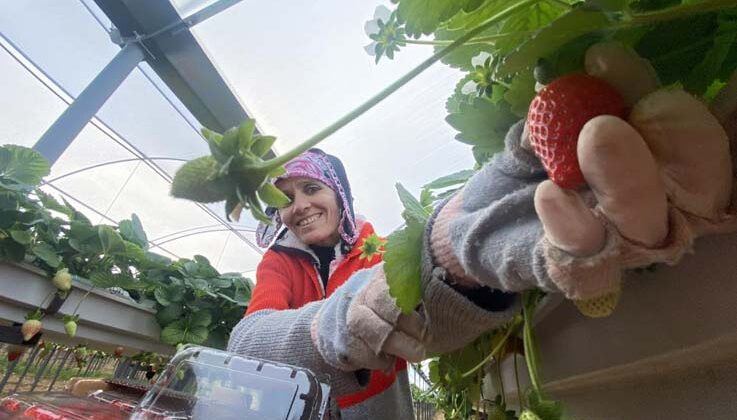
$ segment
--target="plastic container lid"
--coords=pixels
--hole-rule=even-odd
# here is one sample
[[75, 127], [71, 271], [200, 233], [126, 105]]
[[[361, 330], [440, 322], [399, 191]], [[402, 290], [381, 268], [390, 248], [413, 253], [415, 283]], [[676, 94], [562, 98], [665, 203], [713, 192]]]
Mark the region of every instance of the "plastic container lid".
[[306, 369], [237, 355], [204, 347], [188, 346], [174, 356], [158, 380], [142, 399], [131, 415], [133, 419], [161, 418], [160, 408], [167, 405], [164, 400], [178, 401], [180, 405], [166, 413], [166, 418], [173, 419], [322, 419], [326, 412], [329, 396], [329, 387], [319, 382], [313, 373]]

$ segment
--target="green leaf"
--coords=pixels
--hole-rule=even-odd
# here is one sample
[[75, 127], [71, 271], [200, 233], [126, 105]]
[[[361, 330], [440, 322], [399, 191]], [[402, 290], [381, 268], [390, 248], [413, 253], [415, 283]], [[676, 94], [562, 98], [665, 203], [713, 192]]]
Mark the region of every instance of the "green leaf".
[[[705, 60], [707, 53], [714, 44], [714, 36], [717, 26], [716, 14], [706, 14], [663, 23], [656, 26], [642, 37], [634, 47], [637, 53], [641, 56], [648, 59], [655, 69], [663, 85], [669, 85], [685, 79], [689, 73]], [[718, 70], [709, 68], [710, 74]], [[699, 83], [695, 79], [692, 83]]]
[[405, 313], [411, 313], [421, 301], [421, 271], [422, 239], [425, 225], [418, 223], [409, 223], [404, 228], [389, 235], [385, 246], [384, 261], [384, 269], [391, 296], [395, 298], [398, 307]]
[[87, 225], [91, 225], [91, 221], [83, 214], [77, 210], [68, 202], [62, 197], [62, 201], [63, 201], [65, 206], [71, 210], [70, 221], [73, 222], [78, 222], [83, 223]]
[[200, 278], [187, 278], [189, 279], [185, 279], [185, 283], [193, 289], [197, 291], [204, 291], [209, 290], [209, 283], [207, 280]]
[[254, 140], [253, 137], [254, 132], [256, 123], [254, 119], [248, 119], [238, 127], [238, 137], [240, 144], [240, 148], [244, 150], [250, 150]]
[[212, 322], [212, 315], [209, 311], [202, 310], [195, 312], [190, 315], [190, 326], [198, 326], [205, 327], [209, 326]]
[[31, 252], [42, 260], [51, 267], [54, 268], [58, 267], [61, 262], [61, 258], [57, 254], [56, 249], [52, 246], [48, 244], [44, 243], [38, 243], [31, 247]]
[[504, 98], [510, 106], [510, 111], [518, 117], [522, 118], [526, 118], [528, 111], [529, 105], [536, 94], [535, 89], [535, 80], [532, 71], [525, 71], [514, 77], [509, 89], [504, 94]]
[[102, 248], [102, 252], [106, 254], [122, 254], [126, 252], [126, 247], [123, 239], [119, 233], [115, 231], [112, 227], [104, 225], [100, 225], [97, 230], [100, 243]]
[[204, 344], [205, 346], [218, 349], [225, 350], [227, 346], [229, 337], [228, 333], [221, 328], [216, 328], [218, 329], [210, 330], [209, 332], [207, 340]]
[[104, 289], [114, 287], [119, 287], [126, 290], [138, 290], [143, 288], [144, 284], [127, 275], [120, 273], [112, 273], [108, 271], [97, 271], [90, 274], [89, 279], [92, 284], [96, 287]]
[[[734, 46], [737, 39], [737, 13], [730, 13], [724, 12], [718, 16], [717, 21], [718, 25], [710, 47], [706, 52], [702, 61], [692, 69], [690, 73], [686, 78], [683, 83], [685, 89], [699, 96], [704, 95], [715, 80], [719, 78], [722, 68], [728, 60], [730, 51]], [[728, 63], [730, 68], [734, 69], [737, 62]]]
[[498, 77], [507, 77], [524, 70], [533, 68], [539, 58], [547, 57], [556, 51], [560, 47], [582, 35], [613, 25], [614, 15], [608, 13], [601, 10], [595, 10], [591, 8], [579, 7], [564, 14], [537, 32], [518, 48], [506, 56], [497, 70]]
[[220, 143], [220, 151], [228, 158], [233, 157], [239, 150], [239, 129], [235, 127], [228, 130], [224, 133], [222, 141]]
[[60, 203], [51, 195], [39, 189], [38, 188], [35, 192], [41, 202], [47, 209], [56, 211], [71, 217], [74, 211], [75, 210], [65, 205]]
[[247, 203], [253, 216], [258, 220], [265, 223], [272, 223], [271, 219], [264, 211], [259, 200], [255, 195], [250, 195], [245, 198]]
[[215, 277], [208, 279], [208, 280], [211, 287], [217, 289], [222, 289], [231, 287], [233, 284], [233, 278]]
[[508, 130], [518, 119], [510, 110], [508, 104], [501, 100], [495, 104], [488, 98], [475, 97], [470, 104], [461, 103], [459, 106], [460, 112], [449, 114], [446, 118], [446, 122], [460, 132], [455, 136], [456, 140], [472, 145], [493, 153], [503, 150], [505, 136]]
[[424, 225], [427, 221], [430, 215], [430, 214], [412, 194], [403, 187], [400, 183], [396, 183], [395, 186], [397, 190], [400, 200], [404, 206], [404, 210], [402, 216], [408, 224], [413, 223]]
[[462, 170], [457, 172], [444, 176], [433, 181], [423, 186], [423, 188], [430, 189], [440, 189], [460, 184], [464, 184], [468, 179], [477, 172], [473, 170]]
[[638, 0], [632, 1], [629, 5], [630, 9], [635, 12], [640, 12], [653, 11], [662, 9], [673, 6], [679, 5], [681, 2], [681, 0]]
[[18, 262], [23, 261], [26, 253], [26, 248], [22, 245], [9, 238], [0, 240], [0, 260], [5, 261]]
[[19, 207], [19, 196], [17, 193], [9, 191], [0, 191], [0, 209], [5, 210], [17, 210]]
[[227, 160], [228, 158], [220, 149], [219, 143], [208, 139], [207, 141], [211, 156], [216, 162], [221, 163]]
[[215, 143], [215, 145], [219, 145], [222, 140], [223, 136], [221, 134], [209, 129], [205, 127], [201, 127], [201, 132], [203, 136], [206, 140], [209, 140]]
[[26, 230], [11, 230], [10, 233], [11, 237], [17, 242], [21, 244], [26, 245], [30, 244], [32, 237], [30, 232]]
[[570, 9], [565, 7], [556, 1], [548, 0], [544, 0], [531, 5], [528, 9], [515, 14], [506, 19], [499, 29], [499, 33], [508, 33], [513, 35], [502, 38], [493, 44], [496, 49], [498, 54], [507, 54], [529, 39], [534, 32], [548, 25]]
[[20, 183], [34, 186], [39, 184], [43, 177], [47, 176], [50, 171], [50, 166], [47, 160], [38, 152], [32, 149], [16, 145], [9, 144], [0, 147], [0, 177], [7, 178]]
[[231, 194], [235, 187], [226, 179], [219, 179], [215, 178], [220, 166], [216, 160], [210, 156], [204, 156], [185, 163], [177, 172], [174, 177], [171, 188], [171, 195], [177, 198], [182, 198], [204, 203], [223, 201]]
[[530, 409], [542, 420], [560, 420], [563, 413], [563, 405], [558, 401], [546, 400], [540, 396], [538, 392], [531, 390], [528, 399]]
[[76, 250], [82, 253], [99, 253], [103, 251], [100, 243], [98, 231], [93, 227], [87, 223], [76, 221], [71, 222], [69, 245]]
[[269, 151], [273, 145], [276, 140], [276, 137], [270, 136], [256, 135], [254, 142], [250, 149], [253, 154], [260, 157], [264, 157]]
[[184, 309], [182, 304], [177, 303], [173, 303], [162, 307], [157, 311], [156, 317], [160, 325], [167, 325], [175, 321], [181, 317], [184, 313]]
[[[421, 35], [428, 35], [435, 31], [438, 26], [452, 17], [462, 10], [470, 11], [478, 7], [483, 2], [476, 0], [399, 0], [398, 11], [399, 15], [406, 23], [406, 33], [411, 36], [418, 37]], [[503, 3], [503, 0], [496, 0], [491, 3]]]
[[138, 245], [129, 241], [125, 240], [123, 241], [125, 248], [124, 256], [131, 260], [132, 260], [139, 264], [144, 265], [147, 259], [146, 251]]
[[154, 291], [154, 297], [159, 304], [163, 306], [169, 306], [173, 304], [169, 299], [169, 295], [165, 286], [158, 286]]
[[165, 344], [175, 345], [179, 343], [187, 343], [200, 344], [204, 343], [208, 336], [208, 331], [206, 327], [191, 327], [183, 320], [179, 320], [168, 325], [161, 331], [161, 339]]
[[258, 191], [258, 195], [260, 199], [270, 206], [279, 209], [286, 207], [290, 205], [291, 201], [284, 193], [275, 186], [269, 182], [266, 182]]
[[119, 224], [119, 230], [122, 237], [126, 240], [138, 245], [144, 249], [148, 249], [149, 243], [141, 222], [138, 216], [135, 213], [131, 215], [131, 220], [122, 220]]

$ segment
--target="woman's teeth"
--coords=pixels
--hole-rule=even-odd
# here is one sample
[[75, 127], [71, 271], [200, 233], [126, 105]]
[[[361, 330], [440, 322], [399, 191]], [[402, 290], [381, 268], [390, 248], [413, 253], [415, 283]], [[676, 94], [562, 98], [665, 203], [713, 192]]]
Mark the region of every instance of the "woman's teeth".
[[303, 227], [315, 221], [319, 218], [320, 214], [317, 214], [301, 220], [300, 220], [297, 225], [301, 227]]

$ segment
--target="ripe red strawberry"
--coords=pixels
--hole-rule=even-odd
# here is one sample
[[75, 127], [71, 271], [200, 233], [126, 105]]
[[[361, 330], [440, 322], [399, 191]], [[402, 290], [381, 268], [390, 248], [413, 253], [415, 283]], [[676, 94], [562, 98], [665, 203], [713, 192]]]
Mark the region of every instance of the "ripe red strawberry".
[[124, 351], [124, 347], [120, 346], [119, 346], [114, 349], [114, 356], [115, 358], [119, 358], [122, 357]]
[[26, 347], [15, 345], [9, 345], [7, 349], [7, 358], [8, 362], [12, 362], [19, 358], [25, 352], [26, 348]]
[[586, 184], [579, 166], [577, 155], [577, 146], [578, 136], [585, 123], [596, 116], [605, 115], [625, 116], [625, 106], [621, 95], [604, 80], [584, 74], [573, 74], [558, 78], [541, 90], [531, 103], [528, 114], [529, 141], [546, 169], [551, 180], [563, 188], [575, 189]]

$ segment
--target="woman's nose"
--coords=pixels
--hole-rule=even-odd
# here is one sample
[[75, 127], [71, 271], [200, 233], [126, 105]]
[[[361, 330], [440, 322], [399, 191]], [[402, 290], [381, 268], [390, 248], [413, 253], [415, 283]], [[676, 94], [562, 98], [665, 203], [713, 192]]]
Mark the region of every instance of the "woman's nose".
[[298, 213], [302, 212], [308, 209], [311, 205], [307, 197], [306, 197], [302, 194], [297, 194], [294, 196], [293, 203], [293, 207], [295, 212]]

